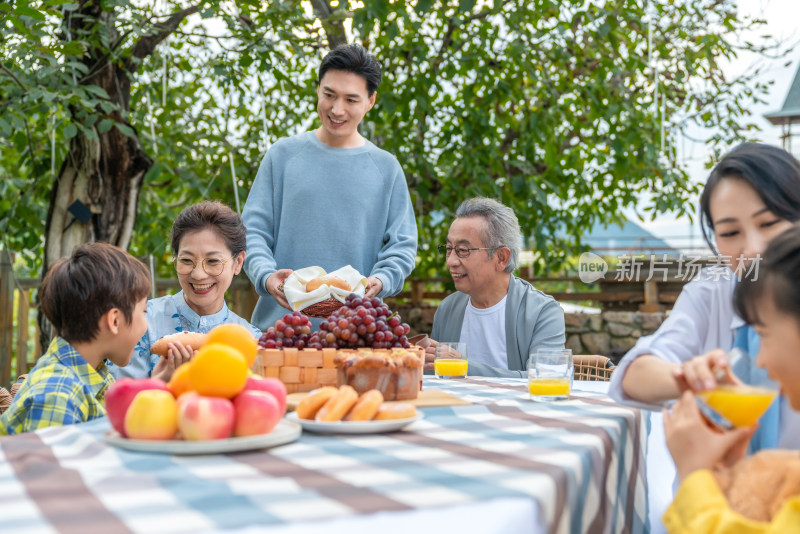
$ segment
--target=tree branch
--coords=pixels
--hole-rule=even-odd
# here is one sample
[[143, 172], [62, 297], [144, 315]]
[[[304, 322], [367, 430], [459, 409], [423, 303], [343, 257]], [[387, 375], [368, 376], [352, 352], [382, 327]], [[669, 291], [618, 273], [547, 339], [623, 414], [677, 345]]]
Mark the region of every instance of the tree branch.
[[3, 71], [25, 91], [27, 91], [27, 89], [17, 76], [1, 62], [0, 63], [0, 69]]
[[[333, 13], [333, 10], [327, 0], [310, 0], [313, 8], [325, 29], [326, 36], [331, 50], [342, 44], [346, 44], [346, 36], [343, 22], [339, 21], [331, 22], [328, 20]], [[336, 28], [336, 33], [329, 31], [330, 26]]]
[[199, 6], [193, 6], [174, 13], [164, 22], [156, 24], [138, 40], [132, 49], [131, 58], [127, 60], [126, 65], [127, 70], [132, 73], [135, 72], [141, 62], [136, 60], [140, 60], [152, 54], [156, 46], [167, 37], [170, 33], [174, 32], [183, 20], [187, 17], [199, 11]]

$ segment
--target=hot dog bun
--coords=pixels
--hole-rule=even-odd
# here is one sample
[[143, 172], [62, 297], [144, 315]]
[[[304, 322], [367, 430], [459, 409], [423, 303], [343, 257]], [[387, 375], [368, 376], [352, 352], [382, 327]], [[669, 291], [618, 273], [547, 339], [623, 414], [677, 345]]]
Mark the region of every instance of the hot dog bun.
[[299, 418], [304, 419], [314, 419], [317, 413], [326, 402], [334, 395], [338, 393], [338, 388], [331, 386], [326, 386], [312, 391], [304, 398], [299, 402], [295, 410]]
[[205, 344], [207, 336], [206, 334], [195, 332], [180, 332], [167, 335], [154, 342], [150, 349], [151, 353], [163, 356], [167, 356], [169, 343], [177, 342], [181, 343], [184, 347], [189, 346], [195, 351]]
[[356, 403], [344, 417], [343, 421], [369, 421], [374, 417], [383, 403], [383, 396], [380, 391], [374, 389], [368, 391], [359, 397]]
[[414, 417], [418, 414], [415, 406], [409, 403], [399, 403], [391, 404], [383, 403], [373, 419], [377, 421], [380, 420], [403, 419]]
[[327, 285], [331, 287], [336, 287], [348, 291], [352, 290], [351, 286], [344, 280], [338, 277], [330, 275], [327, 275], [319, 277], [313, 279], [306, 284], [306, 292], [310, 292], [318, 288], [323, 285]]
[[331, 422], [340, 421], [350, 410], [358, 400], [358, 395], [353, 387], [347, 385], [342, 385], [336, 393], [331, 396], [315, 415], [315, 420], [319, 422]]

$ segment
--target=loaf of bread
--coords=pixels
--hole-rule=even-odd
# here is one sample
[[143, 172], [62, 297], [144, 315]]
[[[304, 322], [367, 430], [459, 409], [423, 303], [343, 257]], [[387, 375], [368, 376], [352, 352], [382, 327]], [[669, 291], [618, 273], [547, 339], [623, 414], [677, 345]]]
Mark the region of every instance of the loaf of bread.
[[360, 396], [371, 389], [378, 389], [386, 401], [403, 400], [417, 399], [422, 377], [422, 361], [418, 355], [413, 352], [403, 349], [394, 349], [390, 351], [374, 351], [362, 349], [357, 351], [340, 350], [334, 359], [334, 363], [337, 369], [337, 382], [339, 386], [346, 384], [352, 386]]
[[330, 287], [335, 287], [347, 291], [352, 291], [352, 286], [344, 280], [338, 277], [330, 275], [324, 275], [310, 280], [306, 285], [306, 292], [314, 291], [323, 285], [327, 285]]
[[154, 342], [150, 349], [151, 353], [166, 357], [169, 348], [167, 344], [176, 342], [180, 343], [185, 347], [191, 347], [192, 350], [198, 350], [205, 342], [208, 335], [196, 332], [180, 332], [167, 335]]

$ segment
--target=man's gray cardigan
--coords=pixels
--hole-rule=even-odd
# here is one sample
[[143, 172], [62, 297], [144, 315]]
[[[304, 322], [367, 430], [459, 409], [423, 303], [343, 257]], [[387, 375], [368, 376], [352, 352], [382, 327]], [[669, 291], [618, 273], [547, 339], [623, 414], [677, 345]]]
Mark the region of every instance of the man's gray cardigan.
[[[504, 377], [527, 377], [527, 361], [530, 353], [540, 349], [563, 349], [565, 344], [565, 331], [564, 312], [558, 303], [550, 296], [536, 289], [530, 283], [511, 275], [506, 303], [505, 327], [508, 368], [504, 369], [493, 367], [486, 364], [469, 361], [469, 375]], [[445, 342], [459, 340], [466, 308], [470, 296], [457, 291], [443, 300], [435, 314], [431, 337], [435, 340]]]

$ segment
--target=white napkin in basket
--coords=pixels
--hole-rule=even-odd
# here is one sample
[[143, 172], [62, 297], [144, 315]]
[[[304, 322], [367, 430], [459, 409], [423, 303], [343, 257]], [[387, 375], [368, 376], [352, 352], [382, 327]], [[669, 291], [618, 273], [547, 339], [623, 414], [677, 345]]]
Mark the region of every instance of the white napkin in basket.
[[[351, 266], [347, 265], [328, 274], [324, 269], [318, 266], [313, 266], [293, 271], [284, 284], [284, 292], [289, 303], [293, 310], [301, 310], [311, 305], [325, 300], [332, 297], [343, 303], [351, 292], [364, 297], [368, 283], [366, 278]], [[339, 277], [347, 282], [353, 289], [349, 291], [327, 285], [323, 285], [311, 292], [306, 292], [305, 287], [310, 280], [327, 274]]]

